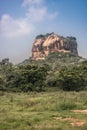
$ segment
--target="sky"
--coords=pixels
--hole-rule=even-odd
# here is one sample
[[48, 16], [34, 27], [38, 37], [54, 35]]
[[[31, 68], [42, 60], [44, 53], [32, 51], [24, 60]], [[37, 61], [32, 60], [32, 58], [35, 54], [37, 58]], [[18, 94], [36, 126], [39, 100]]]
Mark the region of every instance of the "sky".
[[61, 35], [65, 37], [68, 36], [73, 36], [77, 38], [79, 55], [85, 58], [87, 58], [87, 0], [0, 0], [0, 61], [5, 58], [9, 58], [11, 62], [15, 63], [19, 63], [29, 58], [32, 54], [31, 52], [32, 48], [33, 42], [36, 36], [40, 34], [44, 34], [53, 32], [59, 35]]

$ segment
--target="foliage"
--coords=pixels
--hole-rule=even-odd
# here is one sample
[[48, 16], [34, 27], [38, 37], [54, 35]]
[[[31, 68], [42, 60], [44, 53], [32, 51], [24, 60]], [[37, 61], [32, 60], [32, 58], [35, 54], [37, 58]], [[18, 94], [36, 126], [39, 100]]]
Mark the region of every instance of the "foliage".
[[12, 65], [14, 64], [10, 63], [8, 58], [4, 59], [0, 62], [0, 89], [6, 91], [25, 91], [23, 92], [32, 91], [40, 91], [44, 90], [47, 86], [54, 87], [56, 86], [61, 89], [71, 91], [71, 90], [75, 91], [74, 90], [78, 91], [86, 88], [87, 80], [87, 61], [84, 59], [80, 57], [74, 55], [70, 53], [63, 53], [55, 52], [48, 55], [48, 56], [45, 60], [41, 60], [35, 61], [31, 59], [27, 60], [22, 63], [17, 65]]
[[[20, 75], [22, 75], [19, 77], [22, 77], [22, 80], [18, 80], [20, 81], [19, 86], [21, 86], [21, 84], [26, 86], [27, 84], [27, 88], [25, 88], [27, 92], [28, 91], [31, 90], [31, 91], [35, 90], [38, 91], [42, 91], [45, 85], [45, 81], [44, 83], [46, 77], [47, 71], [45, 67], [43, 66], [37, 67], [39, 66], [33, 65], [25, 65], [27, 66], [22, 66], [19, 71], [20, 71]], [[24, 88], [23, 86], [22, 90]]]
[[36, 38], [36, 39], [43, 38], [44, 38], [44, 35], [40, 34], [41, 35], [37, 35]]
[[68, 68], [70, 69], [66, 68], [64, 68], [59, 71], [58, 80], [60, 82], [58, 82], [61, 89], [69, 91], [73, 90], [74, 91], [82, 90], [83, 89], [87, 87], [87, 64], [83, 65], [85, 64], [81, 64], [80, 66], [73, 67], [72, 69]]
[[5, 82], [1, 76], [0, 78], [0, 90], [4, 90], [5, 86]]
[[[32, 91], [40, 91], [44, 90], [45, 84], [45, 80], [47, 72], [47, 70], [45, 66], [32, 65], [28, 65], [14, 66], [10, 66], [10, 64], [8, 65], [9, 64], [5, 64], [1, 66], [1, 72], [3, 76], [3, 78], [6, 82], [4, 89], [8, 91], [25, 91], [23, 92]], [[1, 84], [0, 89], [3, 88], [3, 84], [4, 84], [2, 79], [0, 77], [0, 82]]]
[[68, 36], [65, 38], [72, 40], [76, 40], [76, 37]]
[[48, 33], [45, 35], [41, 34], [36, 36], [36, 39], [43, 38], [44, 40], [44, 38], [49, 36], [50, 35], [54, 34], [54, 32], [50, 33]]

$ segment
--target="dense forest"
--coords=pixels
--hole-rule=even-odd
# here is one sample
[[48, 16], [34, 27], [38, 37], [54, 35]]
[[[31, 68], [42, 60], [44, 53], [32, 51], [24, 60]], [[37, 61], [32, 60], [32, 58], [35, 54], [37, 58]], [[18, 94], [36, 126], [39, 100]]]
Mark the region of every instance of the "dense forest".
[[40, 60], [36, 61], [31, 58], [28, 59], [19, 64], [15, 65], [14, 65], [11, 63], [10, 63], [8, 58], [4, 59], [0, 62], [0, 91], [6, 91], [21, 92], [36, 91], [41, 92], [39, 91], [44, 91], [49, 87], [57, 87], [65, 91], [78, 91], [82, 90], [87, 89], [87, 60], [81, 57], [73, 55], [74, 54], [68, 53], [62, 53], [56, 52], [48, 55], [45, 60]]

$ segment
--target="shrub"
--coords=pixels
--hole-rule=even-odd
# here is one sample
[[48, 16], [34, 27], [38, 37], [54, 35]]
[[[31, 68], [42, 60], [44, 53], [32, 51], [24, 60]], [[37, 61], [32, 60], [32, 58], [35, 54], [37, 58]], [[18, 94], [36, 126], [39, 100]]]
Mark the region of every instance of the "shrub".
[[60, 104], [59, 107], [60, 110], [71, 110], [76, 108], [76, 104], [71, 102], [64, 102]]
[[6, 89], [5, 86], [5, 82], [3, 78], [1, 76], [0, 78], [0, 90], [5, 90]]
[[71, 90], [75, 91], [84, 90], [82, 89], [86, 88], [87, 80], [87, 67], [86, 69], [87, 66], [81, 65], [70, 69], [66, 68], [62, 69], [59, 71], [58, 80], [60, 82], [58, 82], [61, 89], [68, 91], [73, 91]]
[[7, 77], [8, 80], [6, 81], [8, 81], [7, 84], [8, 89], [12, 90], [25, 91], [23, 92], [32, 91], [41, 91], [43, 90], [45, 86], [45, 82], [47, 71], [47, 70], [44, 66], [30, 65], [23, 65], [25, 66], [20, 66], [17, 72], [12, 74], [9, 74]]

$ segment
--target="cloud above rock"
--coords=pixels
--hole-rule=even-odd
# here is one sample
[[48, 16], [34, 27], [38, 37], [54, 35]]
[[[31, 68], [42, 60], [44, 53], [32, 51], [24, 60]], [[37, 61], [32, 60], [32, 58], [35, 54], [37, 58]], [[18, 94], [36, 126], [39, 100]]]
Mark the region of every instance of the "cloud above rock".
[[23, 0], [23, 3], [19, 6], [23, 8], [22, 9], [26, 8], [25, 16], [18, 18], [14, 18], [9, 14], [3, 14], [0, 20], [0, 36], [5, 37], [11, 38], [16, 37], [22, 36], [32, 33], [36, 27], [35, 25], [36, 23], [40, 23], [45, 20], [45, 21], [49, 19], [52, 20], [56, 18], [57, 16], [57, 12], [50, 13], [49, 14], [48, 9], [45, 3], [45, 0]]

